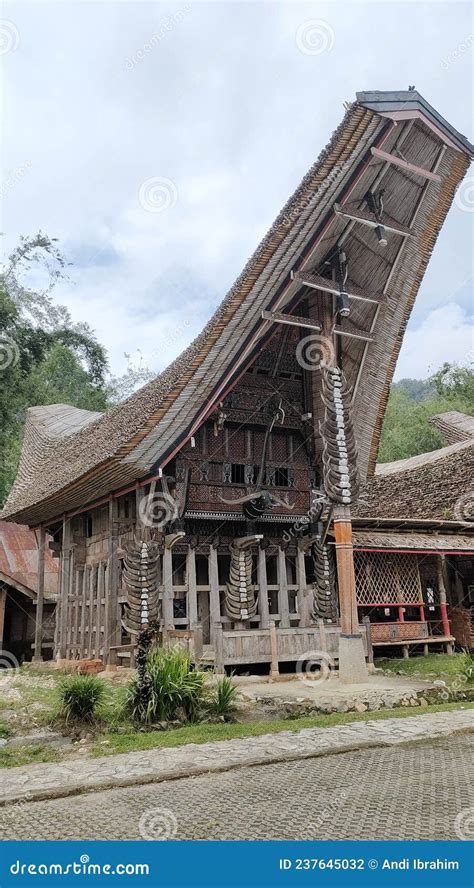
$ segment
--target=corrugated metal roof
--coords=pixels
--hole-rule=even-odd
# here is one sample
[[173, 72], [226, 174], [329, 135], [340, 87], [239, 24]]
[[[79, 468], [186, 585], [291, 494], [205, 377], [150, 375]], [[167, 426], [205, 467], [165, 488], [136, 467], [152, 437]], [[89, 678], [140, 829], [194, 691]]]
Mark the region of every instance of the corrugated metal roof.
[[[34, 594], [36, 589], [38, 552], [35, 532], [23, 525], [6, 522], [0, 522], [0, 580], [7, 583], [10, 581], [13, 586], [22, 588], [29, 592]], [[53, 558], [51, 550], [47, 544], [45, 551], [45, 597], [52, 597], [57, 594], [59, 569], [58, 560]]]

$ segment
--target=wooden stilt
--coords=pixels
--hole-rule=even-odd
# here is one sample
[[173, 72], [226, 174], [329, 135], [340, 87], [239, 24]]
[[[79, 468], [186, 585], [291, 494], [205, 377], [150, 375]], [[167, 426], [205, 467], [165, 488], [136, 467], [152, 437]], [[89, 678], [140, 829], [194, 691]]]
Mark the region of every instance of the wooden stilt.
[[340, 604], [341, 626], [342, 633], [349, 635], [359, 634], [359, 625], [357, 608], [355, 578], [351, 520], [350, 509], [345, 506], [340, 506], [335, 509], [334, 518], [334, 527], [338, 583]]
[[210, 611], [210, 640], [212, 645], [214, 643], [215, 629], [216, 623], [221, 623], [221, 614], [219, 589], [218, 560], [217, 549], [211, 544], [209, 555], [209, 577], [210, 593], [209, 597]]
[[45, 559], [45, 540], [46, 536], [44, 527], [40, 527], [37, 533], [37, 571], [36, 594], [35, 634], [35, 644], [33, 662], [42, 662], [43, 619], [44, 587]]
[[108, 529], [109, 535], [109, 547], [107, 571], [107, 588], [105, 614], [104, 661], [109, 669], [115, 670], [117, 665], [117, 652], [116, 648], [121, 642], [121, 631], [119, 615], [118, 594], [118, 558], [117, 554], [118, 542], [117, 501], [111, 497], [109, 501]]
[[278, 594], [280, 619], [279, 626], [281, 628], [290, 628], [289, 610], [288, 587], [286, 568], [286, 560], [285, 551], [281, 548], [278, 549]]
[[58, 643], [58, 660], [60, 664], [65, 662], [68, 654], [67, 647], [68, 613], [69, 609], [68, 605], [70, 578], [71, 554], [71, 525], [70, 520], [65, 517], [63, 518], [62, 539], [61, 564], [60, 579], [60, 619]]
[[195, 549], [190, 546], [187, 553], [187, 611], [188, 625], [190, 630], [194, 630], [198, 623], [197, 596], [196, 569]]
[[214, 636], [215, 640], [214, 644], [215, 652], [215, 673], [221, 675], [225, 674], [224, 658], [223, 635], [223, 631], [221, 621], [214, 623]]
[[174, 611], [173, 578], [172, 555], [172, 548], [165, 548], [163, 558], [163, 589], [162, 610], [163, 628], [165, 633], [174, 629]]
[[437, 573], [438, 581], [439, 601], [444, 635], [448, 637], [451, 633], [449, 620], [447, 610], [447, 600], [445, 580], [446, 570], [445, 556], [441, 554], [437, 556]]
[[265, 550], [259, 547], [258, 552], [258, 565], [257, 569], [258, 579], [258, 609], [260, 617], [260, 629], [267, 629], [269, 626], [269, 612], [268, 591], [267, 580], [266, 559]]
[[275, 623], [272, 619], [269, 624], [271, 652], [270, 680], [277, 680], [279, 676], [278, 642], [277, 631]]
[[310, 625], [310, 609], [308, 601], [306, 577], [305, 556], [303, 547], [298, 544], [297, 557], [297, 578], [298, 588], [297, 593], [298, 611], [300, 619], [299, 626], [306, 627]]

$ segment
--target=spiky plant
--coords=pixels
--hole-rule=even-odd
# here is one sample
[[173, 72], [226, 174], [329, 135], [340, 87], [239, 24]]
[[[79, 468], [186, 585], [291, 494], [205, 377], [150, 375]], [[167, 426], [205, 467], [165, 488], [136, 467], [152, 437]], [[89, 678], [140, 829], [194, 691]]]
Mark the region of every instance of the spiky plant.
[[[128, 709], [133, 718], [138, 721], [149, 724], [160, 721], [175, 720], [181, 709], [188, 720], [193, 720], [202, 703], [205, 674], [198, 670], [194, 671], [188, 653], [178, 648], [151, 648], [147, 656], [145, 669], [141, 682], [138, 678], [131, 683], [128, 694]], [[146, 686], [146, 695], [141, 692], [142, 686]]]
[[94, 675], [72, 675], [64, 677], [59, 683], [58, 687], [60, 714], [68, 723], [72, 720], [92, 723], [97, 715], [97, 711], [105, 696], [105, 686], [103, 681]]
[[238, 690], [230, 677], [224, 676], [218, 680], [210, 696], [208, 704], [208, 709], [212, 714], [227, 717], [236, 709], [235, 702]]

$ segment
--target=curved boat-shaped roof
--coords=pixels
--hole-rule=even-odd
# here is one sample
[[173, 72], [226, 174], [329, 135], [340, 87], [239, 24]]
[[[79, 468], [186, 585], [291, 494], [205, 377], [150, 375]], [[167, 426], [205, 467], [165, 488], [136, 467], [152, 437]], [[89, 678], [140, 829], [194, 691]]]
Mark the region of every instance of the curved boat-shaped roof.
[[[38, 434], [31, 418], [27, 421], [20, 470], [2, 515], [34, 525], [54, 519], [158, 472], [196, 430], [246, 369], [274, 330], [271, 321], [262, 317], [262, 311], [289, 311], [307, 289], [299, 274], [324, 274], [325, 259], [342, 242], [350, 261], [348, 289], [354, 293], [350, 320], [342, 322], [344, 371], [354, 390], [354, 415], [362, 476], [373, 473], [389, 388], [408, 318], [440, 229], [474, 150], [416, 91], [397, 93], [359, 93], [330, 141], [294, 193], [199, 337], [159, 376], [109, 412], [93, 419], [79, 430], [58, 439]], [[384, 248], [378, 242], [371, 219], [363, 208], [366, 191], [383, 186], [385, 218], [389, 239]]]

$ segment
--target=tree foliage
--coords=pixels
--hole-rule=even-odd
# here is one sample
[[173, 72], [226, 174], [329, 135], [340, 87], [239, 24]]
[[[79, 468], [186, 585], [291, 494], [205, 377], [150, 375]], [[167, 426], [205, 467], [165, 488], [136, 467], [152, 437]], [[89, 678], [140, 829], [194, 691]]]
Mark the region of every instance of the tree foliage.
[[[13, 481], [19, 456], [21, 432], [27, 406], [57, 403], [65, 403], [91, 410], [105, 410], [107, 406], [106, 376], [107, 370], [106, 352], [87, 325], [73, 322], [67, 309], [53, 301], [52, 288], [66, 273], [66, 263], [53, 240], [39, 232], [34, 238], [21, 238], [19, 246], [11, 254], [0, 276], [0, 503], [4, 500]], [[25, 282], [33, 276], [45, 285], [36, 289]]]
[[428, 380], [403, 380], [392, 385], [383, 427], [378, 462], [389, 462], [415, 455], [442, 447], [446, 443], [440, 433], [428, 420], [438, 413], [455, 410], [474, 416], [474, 373], [472, 368], [446, 364]]

